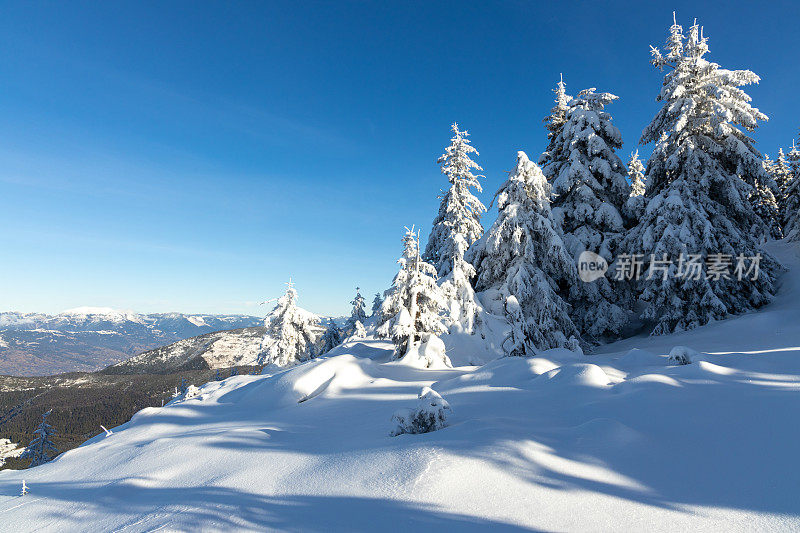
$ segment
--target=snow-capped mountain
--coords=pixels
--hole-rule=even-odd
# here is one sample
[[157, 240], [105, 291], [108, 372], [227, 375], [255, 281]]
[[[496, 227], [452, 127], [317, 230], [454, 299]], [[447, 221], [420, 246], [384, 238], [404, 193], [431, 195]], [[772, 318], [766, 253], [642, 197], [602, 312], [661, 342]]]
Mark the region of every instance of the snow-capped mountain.
[[138, 353], [180, 340], [212, 332], [255, 326], [262, 323], [263, 318], [241, 315], [214, 315], [170, 313], [140, 314], [108, 308], [80, 307], [54, 315], [36, 313], [0, 312], [0, 374], [27, 375], [40, 375], [74, 371], [92, 371], [128, 358]]

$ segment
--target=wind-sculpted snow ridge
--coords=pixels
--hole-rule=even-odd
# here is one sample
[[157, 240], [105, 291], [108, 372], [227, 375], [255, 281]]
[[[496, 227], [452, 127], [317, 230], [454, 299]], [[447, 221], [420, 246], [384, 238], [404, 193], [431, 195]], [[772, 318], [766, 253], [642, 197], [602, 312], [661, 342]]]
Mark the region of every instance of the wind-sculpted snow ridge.
[[[346, 343], [323, 357], [288, 368], [267, 367], [261, 376], [238, 376], [203, 385], [192, 399], [177, 399], [162, 408], [145, 408], [109, 436], [103, 433], [45, 465], [24, 472], [0, 471], [0, 525], [7, 531], [122, 530], [126, 531], [263, 529], [321, 531], [401, 529], [425, 531], [447, 529], [653, 531], [800, 530], [797, 478], [792, 475], [800, 429], [796, 421], [800, 406], [800, 271], [797, 251], [778, 247], [774, 253], [791, 267], [774, 302], [759, 311], [678, 334], [632, 338], [602, 347], [599, 354], [584, 356], [559, 348], [531, 357], [504, 357], [480, 366], [426, 369], [392, 360], [392, 344], [371, 339]], [[425, 386], [450, 405], [445, 425], [427, 433], [389, 436], [393, 413], [416, 405]], [[689, 354], [688, 364], [676, 364], [667, 357], [677, 351]], [[24, 478], [29, 494], [18, 496]]]

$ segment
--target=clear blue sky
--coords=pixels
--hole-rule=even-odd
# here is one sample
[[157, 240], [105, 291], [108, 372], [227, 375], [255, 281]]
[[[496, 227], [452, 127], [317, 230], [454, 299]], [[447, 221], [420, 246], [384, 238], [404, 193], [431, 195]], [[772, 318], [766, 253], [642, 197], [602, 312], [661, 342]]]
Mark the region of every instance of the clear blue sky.
[[483, 200], [488, 204], [520, 148], [537, 158], [546, 140], [541, 120], [552, 106], [552, 89], [562, 71], [570, 93], [591, 86], [621, 97], [610, 109], [626, 143], [621, 155], [625, 161], [654, 112], [662, 75], [649, 65], [649, 44], [662, 45], [674, 10], [685, 27], [697, 16], [710, 39], [711, 59], [728, 68], [750, 68], [763, 78], [749, 93], [771, 120], [755, 133], [760, 149], [774, 156], [778, 146], [788, 146], [800, 127], [798, 41], [800, 10], [796, 2], [406, 2], [3, 2], [0, 28], [0, 310], [55, 312], [84, 304], [146, 311], [265, 313], [255, 302], [279, 295], [290, 275], [296, 282], [302, 306], [326, 315], [346, 312], [356, 284], [370, 296], [390, 285], [404, 225], [418, 224], [426, 235], [438, 207], [437, 191], [446, 185], [436, 165], [454, 119], [470, 131], [486, 176]]

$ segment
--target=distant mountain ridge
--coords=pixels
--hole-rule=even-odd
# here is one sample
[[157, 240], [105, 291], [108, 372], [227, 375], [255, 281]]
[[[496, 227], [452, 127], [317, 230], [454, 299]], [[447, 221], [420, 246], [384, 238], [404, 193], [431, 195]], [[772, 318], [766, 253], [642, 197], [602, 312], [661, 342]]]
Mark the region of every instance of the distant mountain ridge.
[[264, 320], [256, 316], [167, 313], [142, 314], [105, 308], [81, 307], [53, 315], [38, 313], [0, 312], [0, 374], [28, 376], [78, 371], [94, 371], [126, 359], [142, 352], [181, 340], [214, 332], [260, 326]]
[[[118, 375], [131, 374], [166, 374], [194, 370], [230, 368], [240, 366], [262, 366], [265, 362], [266, 348], [276, 340], [267, 336], [267, 328], [262, 324], [255, 326], [208, 333], [195, 337], [183, 339], [139, 354], [131, 358], [113, 365], [101, 371], [102, 374]], [[320, 316], [300, 308], [301, 312], [309, 314], [318, 320], [318, 325], [314, 328], [317, 336], [317, 345], [313, 348], [318, 352], [322, 347], [322, 336], [330, 319], [342, 327], [348, 318]]]
[[[265, 350], [275, 340], [267, 336], [267, 328], [264, 325], [209, 333], [199, 336], [180, 340], [171, 344], [147, 351], [102, 370], [102, 374], [122, 375], [127, 374], [168, 374], [191, 370], [218, 369], [242, 366], [259, 366], [264, 364]], [[323, 319], [316, 328], [317, 344], [313, 349], [318, 350], [322, 347], [322, 337], [328, 317], [317, 317]], [[334, 319], [342, 323], [342, 319]]]
[[183, 371], [259, 365], [263, 342], [266, 332], [266, 327], [259, 326], [226, 331], [213, 332], [175, 342], [171, 344], [150, 350], [113, 365], [101, 371], [102, 374], [122, 375], [131, 374], [170, 374]]

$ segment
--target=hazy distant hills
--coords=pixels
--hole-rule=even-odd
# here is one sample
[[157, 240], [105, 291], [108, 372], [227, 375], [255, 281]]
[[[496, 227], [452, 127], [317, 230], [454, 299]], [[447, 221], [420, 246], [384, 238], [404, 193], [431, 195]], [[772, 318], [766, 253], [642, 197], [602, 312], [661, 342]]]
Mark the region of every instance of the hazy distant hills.
[[178, 313], [139, 314], [105, 308], [78, 308], [54, 315], [32, 313], [0, 312], [0, 374], [25, 376], [44, 375], [77, 371], [93, 371], [127, 359], [142, 352], [181, 340], [218, 331], [261, 326], [263, 318], [241, 315], [189, 315]]

